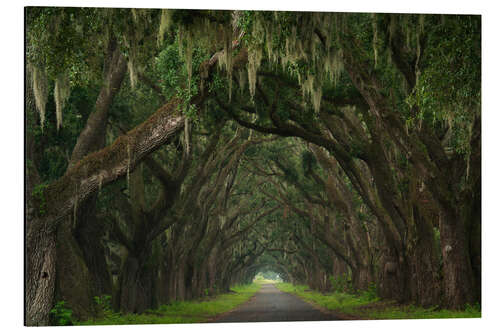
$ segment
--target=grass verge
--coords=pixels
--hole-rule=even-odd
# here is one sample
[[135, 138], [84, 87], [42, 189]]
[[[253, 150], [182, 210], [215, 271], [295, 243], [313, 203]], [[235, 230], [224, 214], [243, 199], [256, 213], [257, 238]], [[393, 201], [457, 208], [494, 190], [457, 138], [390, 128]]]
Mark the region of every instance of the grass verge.
[[424, 308], [411, 305], [399, 305], [394, 302], [388, 301], [382, 301], [370, 293], [364, 293], [357, 295], [335, 292], [336, 293], [323, 294], [315, 291], [309, 290], [307, 286], [301, 285], [295, 286], [289, 283], [277, 283], [276, 287], [282, 291], [293, 294], [309, 302], [329, 310], [349, 315], [348, 319], [426, 319], [449, 318], [481, 318], [481, 311], [479, 306], [469, 306], [463, 311], [454, 311], [445, 309], [429, 308]]
[[142, 314], [124, 314], [113, 312], [109, 310], [104, 311], [105, 314], [103, 318], [93, 319], [83, 322], [75, 323], [78, 325], [118, 325], [141, 324], [162, 324], [185, 323], [199, 323], [204, 322], [218, 315], [228, 311], [245, 302], [249, 299], [260, 289], [261, 285], [253, 283], [249, 285], [237, 286], [230, 289], [234, 292], [219, 295], [212, 299], [201, 301], [191, 301], [177, 302], [170, 304], [161, 306], [155, 310], [149, 310]]

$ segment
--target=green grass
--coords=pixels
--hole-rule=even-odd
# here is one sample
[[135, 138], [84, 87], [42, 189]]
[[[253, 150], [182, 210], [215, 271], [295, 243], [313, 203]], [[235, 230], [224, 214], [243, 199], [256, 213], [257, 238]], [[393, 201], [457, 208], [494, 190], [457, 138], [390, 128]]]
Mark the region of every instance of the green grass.
[[433, 319], [456, 318], [481, 318], [481, 310], [476, 306], [469, 306], [463, 311], [457, 311], [445, 309], [427, 308], [418, 307], [411, 305], [404, 306], [391, 306], [378, 310], [370, 310], [360, 311], [360, 315], [364, 317], [376, 319]]
[[296, 295], [305, 300], [327, 309], [347, 314], [365, 319], [421, 319], [444, 318], [481, 318], [481, 311], [479, 306], [469, 306], [463, 311], [455, 311], [443, 309], [431, 308], [423, 308], [410, 305], [398, 305], [393, 302], [381, 301], [370, 293], [366, 293], [359, 295], [355, 295], [344, 293], [338, 293], [322, 294], [318, 292], [309, 290], [307, 286], [301, 285], [295, 286], [289, 283], [276, 283], [277, 289]]
[[275, 286], [282, 291], [294, 294], [305, 300], [316, 304], [329, 310], [349, 310], [361, 306], [370, 304], [377, 300], [366, 297], [361, 297], [345, 293], [324, 294], [314, 291], [309, 290], [307, 286], [303, 285], [293, 285], [289, 283], [279, 283]]
[[204, 322], [215, 316], [228, 311], [245, 302], [259, 290], [260, 284], [253, 284], [241, 286], [236, 286], [232, 288], [233, 293], [219, 295], [214, 299], [203, 301], [194, 301], [176, 302], [172, 304], [160, 306], [157, 310], [149, 310], [142, 314], [122, 314], [106, 310], [103, 318], [93, 319], [83, 322], [78, 322], [77, 325], [118, 325], [141, 324], [161, 324], [184, 323], [197, 323]]

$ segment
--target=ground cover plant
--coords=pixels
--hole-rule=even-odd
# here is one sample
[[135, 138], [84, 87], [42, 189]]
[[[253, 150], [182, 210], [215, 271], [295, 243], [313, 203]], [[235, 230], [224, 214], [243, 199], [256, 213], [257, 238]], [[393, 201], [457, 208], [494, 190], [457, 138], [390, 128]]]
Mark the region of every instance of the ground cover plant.
[[296, 295], [305, 300], [328, 310], [334, 310], [352, 316], [347, 318], [354, 319], [428, 319], [451, 318], [481, 318], [481, 310], [479, 304], [466, 306], [464, 310], [456, 311], [458, 310], [440, 309], [436, 307], [425, 308], [413, 305], [399, 305], [393, 301], [383, 301], [372, 293], [368, 292], [364, 292], [357, 294], [336, 291], [329, 293], [323, 293], [311, 290], [307, 285], [293, 285], [289, 283], [279, 283], [275, 285], [282, 291]]
[[141, 314], [123, 314], [115, 312], [109, 308], [105, 309], [102, 317], [75, 323], [77, 325], [118, 325], [141, 324], [159, 324], [182, 323], [200, 323], [205, 322], [221, 314], [231, 310], [250, 299], [259, 289], [260, 285], [254, 283], [249, 285], [241, 285], [232, 287], [230, 293], [223, 294], [208, 298], [194, 301], [180, 301], [166, 305], [162, 305], [157, 309], [150, 309]]

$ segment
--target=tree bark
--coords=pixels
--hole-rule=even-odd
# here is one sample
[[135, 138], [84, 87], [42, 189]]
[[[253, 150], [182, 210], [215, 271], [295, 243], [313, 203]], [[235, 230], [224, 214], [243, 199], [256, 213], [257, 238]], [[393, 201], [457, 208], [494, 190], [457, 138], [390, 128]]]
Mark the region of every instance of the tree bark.
[[[464, 211], [458, 213], [452, 212], [447, 212], [448, 215], [443, 216], [440, 225], [441, 247], [443, 262], [443, 277], [444, 281], [443, 290], [444, 298], [443, 303], [445, 307], [453, 309], [463, 309], [466, 304], [473, 304], [476, 299], [476, 291], [474, 287], [473, 274], [469, 252], [469, 244], [467, 240], [466, 235], [464, 216]], [[469, 215], [465, 214], [465, 217]]]
[[45, 223], [32, 223], [35, 216], [45, 209], [45, 204], [37, 205], [30, 199], [36, 187], [43, 195], [40, 176], [37, 169], [36, 160], [37, 149], [33, 133], [29, 128], [36, 125], [33, 119], [37, 116], [34, 101], [34, 96], [29, 75], [27, 75], [25, 84], [26, 92], [26, 98], [25, 105], [27, 113], [26, 164], [25, 205], [26, 209], [25, 232], [25, 294], [24, 298], [25, 304], [24, 322], [26, 326], [45, 326], [49, 324], [49, 313], [53, 305], [53, 297], [55, 288], [56, 268], [56, 233], [55, 226]]
[[45, 326], [49, 324], [49, 313], [53, 305], [53, 299], [55, 287], [56, 263], [56, 234], [53, 225], [45, 223], [35, 223], [31, 222], [28, 214], [26, 237], [26, 261], [25, 266], [26, 270], [25, 281], [25, 302], [26, 306], [25, 317], [25, 326]]
[[149, 256], [145, 256], [138, 257], [130, 253], [124, 265], [122, 274], [120, 276], [120, 285], [116, 296], [119, 298], [119, 305], [117, 309], [124, 313], [141, 313], [148, 309], [151, 309], [155, 307], [155, 284], [154, 280], [156, 277], [154, 266], [150, 261], [151, 252]]
[[101, 222], [96, 216], [96, 206], [97, 194], [93, 194], [90, 198], [83, 202], [78, 210], [76, 223], [77, 225], [73, 233], [76, 240], [83, 254], [83, 257], [90, 273], [90, 282], [92, 286], [93, 296], [108, 295], [112, 295], [112, 282], [111, 275], [106, 262], [105, 250], [102, 244], [102, 240], [104, 236], [104, 229]]
[[96, 310], [93, 297], [95, 294], [90, 282], [91, 278], [90, 273], [84, 260], [83, 254], [80, 248], [72, 236], [72, 222], [69, 218], [59, 225], [57, 233], [56, 290], [55, 299], [65, 301], [65, 305], [72, 310], [72, 316], [76, 319], [82, 321], [86, 320], [96, 315]]

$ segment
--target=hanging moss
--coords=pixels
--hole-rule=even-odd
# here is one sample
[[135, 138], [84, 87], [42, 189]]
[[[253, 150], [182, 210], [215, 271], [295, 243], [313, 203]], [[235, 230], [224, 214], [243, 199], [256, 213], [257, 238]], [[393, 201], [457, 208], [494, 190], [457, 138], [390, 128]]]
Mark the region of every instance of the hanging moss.
[[98, 188], [98, 193], [100, 193], [102, 188], [103, 175], [101, 174], [99, 174], [98, 179], [99, 177]]
[[131, 143], [127, 142], [127, 171], [126, 175], [127, 183], [127, 188], [130, 188], [130, 167], [131, 157], [130, 144]]
[[73, 227], [75, 227], [77, 222], [78, 203], [78, 188], [75, 184], [75, 196], [73, 208], [74, 208], [73, 213]]
[[409, 50], [411, 46], [411, 32], [409, 28], [410, 24], [410, 15], [403, 15], [402, 22], [402, 26], [404, 34], [405, 32], [406, 42], [406, 46]]
[[224, 29], [224, 55], [227, 74], [227, 77], [229, 85], [229, 101], [231, 101], [232, 85], [232, 72], [233, 68], [232, 53], [232, 33], [226, 29], [225, 31]]
[[234, 65], [233, 60], [232, 53], [233, 55], [232, 46], [232, 29], [225, 28], [221, 30], [223, 47], [222, 53], [222, 57], [219, 57], [218, 64], [219, 69], [225, 68], [229, 87], [228, 92], [229, 96], [229, 100], [231, 100], [232, 88], [232, 74]]
[[42, 131], [43, 131], [45, 119], [46, 104], [48, 99], [48, 79], [47, 74], [45, 70], [38, 67], [32, 65], [28, 65], [29, 71], [32, 77], [31, 78], [35, 99], [35, 103], [40, 115], [40, 119]]
[[189, 155], [190, 153], [190, 146], [191, 148], [190, 139], [190, 130], [189, 117], [186, 117], [184, 121], [184, 137], [185, 151], [186, 155]]
[[[297, 77], [298, 82], [302, 89], [304, 99], [311, 102], [315, 111], [319, 111], [321, 103], [323, 84], [328, 81], [337, 84], [343, 70], [342, 51], [338, 46], [338, 31], [343, 22], [341, 14], [331, 13], [294, 13], [292, 17], [280, 21], [280, 15], [274, 15], [275, 22], [271, 22], [268, 18], [256, 14], [252, 35], [254, 41], [252, 48], [256, 51], [259, 46], [266, 50], [267, 58], [274, 63], [281, 62], [282, 70], [287, 70], [293, 75]], [[249, 59], [248, 67], [250, 80], [255, 71], [255, 66]], [[249, 80], [251, 93], [253, 89], [253, 83]], [[273, 44], [273, 40], [278, 42]]]
[[273, 34], [274, 36], [274, 32], [272, 26], [271, 26], [267, 35], [266, 36], [266, 46], [267, 56], [269, 60], [275, 63], [278, 61], [278, 57], [273, 50], [272, 39]]
[[193, 13], [179, 13], [180, 11], [176, 13], [171, 14], [171, 18], [179, 27], [177, 36], [179, 48], [179, 56], [184, 59], [186, 66], [188, 77], [188, 83], [190, 88], [193, 70], [192, 65], [193, 60], [194, 44], [196, 40], [197, 45], [209, 47], [211, 49], [223, 49], [223, 56], [219, 58], [218, 66], [224, 66], [228, 72], [228, 77], [232, 76], [232, 69], [233, 65], [232, 56], [232, 52], [228, 52], [232, 47], [232, 28], [231, 24], [222, 24], [218, 21], [213, 19], [214, 16], [224, 21], [224, 12], [212, 12], [210, 11], [203, 15], [201, 15], [195, 20], [191, 17]]
[[240, 92], [242, 95], [245, 88], [247, 80], [247, 75], [246, 71], [242, 70], [238, 71], [238, 83], [240, 90]]
[[248, 67], [247, 65], [248, 75], [249, 91], [252, 98], [254, 97], [255, 93], [256, 84], [257, 78], [257, 71], [260, 66], [262, 59], [262, 52], [261, 48], [256, 48], [254, 49], [249, 49], [248, 54]]
[[371, 14], [372, 20], [372, 27], [373, 33], [372, 46], [374, 54], [374, 67], [378, 66], [377, 65], [378, 51], [377, 44], [378, 40], [377, 23], [377, 18], [375, 13], [373, 13]]
[[193, 45], [193, 37], [191, 33], [188, 33], [187, 36], [186, 40], [185, 59], [187, 68], [188, 78], [188, 84], [189, 90], [191, 86], [192, 72], [192, 65]]
[[64, 74], [60, 74], [57, 78], [55, 84], [54, 95], [56, 107], [57, 130], [62, 124], [62, 109], [70, 94], [70, 83], [68, 75]]
[[325, 65], [325, 70], [329, 75], [329, 80], [336, 85], [338, 84], [339, 80], [344, 69], [343, 63], [342, 59], [343, 55], [342, 49], [337, 49], [337, 50], [329, 52], [329, 55], [325, 62], [324, 67]]
[[129, 60], [127, 64], [130, 81], [130, 82], [132, 89], [135, 89], [138, 79], [138, 73], [133, 61], [130, 57]]
[[157, 40], [158, 42], [158, 47], [159, 45], [160, 47], [164, 40], [164, 36], [167, 31], [169, 30], [172, 25], [172, 10], [164, 9], [162, 9], [161, 14], [160, 24], [159, 27]]
[[163, 23], [160, 23], [160, 31], [157, 35], [151, 34], [151, 30], [157, 28], [152, 26], [152, 11], [147, 9], [131, 9], [129, 14], [130, 16], [130, 24], [127, 25], [122, 36], [126, 52], [128, 56], [128, 61], [127, 65], [131, 87], [135, 89], [138, 79], [139, 74], [144, 71], [145, 65], [148, 62], [155, 52], [155, 44], [158, 45], [163, 41], [163, 35], [168, 27], [162, 12], [162, 19]]
[[419, 30], [419, 34], [422, 34], [424, 32], [425, 16], [426, 15], [421, 14], [420, 13], [418, 17], [419, 19], [419, 24], [418, 26]]
[[[304, 98], [310, 101], [315, 111], [319, 111], [321, 103], [323, 85], [327, 81], [337, 85], [343, 70], [342, 51], [338, 43], [341, 30], [345, 28], [346, 23], [341, 14], [331, 13], [295, 13], [283, 16], [276, 13], [270, 15], [266, 12], [253, 12], [250, 19], [244, 18], [246, 50], [248, 54], [247, 70], [248, 76], [248, 87], [251, 98], [253, 99], [258, 78], [257, 73], [262, 64], [264, 55], [271, 65], [281, 63], [283, 70], [288, 70], [292, 75], [296, 76], [302, 88]], [[221, 20], [213, 21], [213, 12], [206, 16], [198, 14], [197, 19], [181, 19], [185, 16], [179, 14], [176, 23], [180, 23], [178, 32], [180, 56], [185, 60], [188, 73], [188, 81], [191, 82], [192, 68], [192, 49], [195, 39], [197, 43], [207, 40], [212, 40], [212, 44], [218, 45], [222, 44], [222, 54], [218, 62], [220, 70], [225, 68], [227, 73], [229, 100], [232, 93], [232, 77], [233, 61], [232, 57], [233, 28], [238, 25], [238, 15], [233, 15], [229, 24], [220, 24]], [[375, 57], [378, 62], [377, 39], [376, 25], [374, 25], [374, 46]], [[240, 88], [245, 85], [240, 74], [238, 81]], [[205, 19], [211, 14], [212, 20]]]
[[132, 8], [131, 11], [134, 22], [137, 23], [138, 21], [138, 9]]

